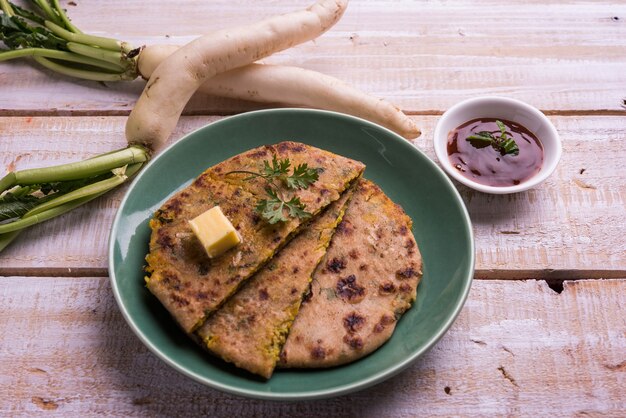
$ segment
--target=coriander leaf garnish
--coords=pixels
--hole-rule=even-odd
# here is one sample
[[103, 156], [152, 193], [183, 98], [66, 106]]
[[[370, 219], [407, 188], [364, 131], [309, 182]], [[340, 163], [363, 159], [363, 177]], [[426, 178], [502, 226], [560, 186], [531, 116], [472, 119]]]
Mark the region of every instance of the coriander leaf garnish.
[[283, 210], [285, 202], [279, 198], [275, 191], [269, 187], [266, 188], [266, 192], [270, 198], [266, 199], [259, 200], [257, 205], [255, 209], [261, 216], [271, 224], [274, 224], [278, 222], [284, 222], [288, 219], [283, 215]]
[[307, 219], [311, 217], [311, 213], [307, 212], [304, 204], [300, 201], [299, 197], [293, 196], [289, 201], [285, 202], [285, 206], [289, 209], [289, 215], [293, 217], [297, 217], [301, 219]]
[[262, 176], [266, 178], [281, 178], [284, 176], [286, 176], [291, 165], [290, 160], [288, 159], [281, 160], [277, 160], [276, 154], [275, 156], [274, 154], [271, 165], [266, 161], [264, 161], [264, 167], [262, 172]]
[[283, 200], [274, 189], [268, 186], [265, 190], [269, 197], [269, 199], [263, 199], [259, 201], [256, 207], [256, 211], [271, 224], [288, 221], [284, 214], [284, 209], [287, 209], [290, 217], [297, 217], [301, 219], [306, 219], [311, 217], [311, 214], [305, 210], [305, 206], [298, 197], [293, 197], [288, 201]]
[[496, 120], [496, 123], [500, 131], [500, 135], [497, 137], [491, 132], [483, 131], [470, 135], [465, 139], [469, 142], [476, 148], [483, 148], [490, 145], [497, 150], [503, 155], [510, 154], [515, 155], [519, 155], [519, 148], [513, 138], [507, 135], [506, 131], [507, 129], [506, 125], [501, 120]]
[[285, 211], [289, 217], [294, 218], [306, 219], [312, 217], [311, 213], [307, 212], [304, 204], [300, 201], [299, 197], [291, 196], [288, 200], [282, 196], [275, 181], [280, 181], [288, 190], [306, 189], [318, 179], [320, 170], [319, 168], [309, 168], [306, 163], [301, 164], [294, 167], [290, 175], [289, 171], [291, 167], [291, 163], [288, 158], [280, 160], [274, 155], [270, 163], [266, 159], [263, 163], [263, 167], [260, 172], [241, 170], [230, 171], [225, 175], [236, 174], [236, 173], [250, 175], [244, 179], [246, 181], [258, 177], [265, 179], [267, 183], [265, 190], [269, 198], [259, 200], [255, 210], [266, 220], [271, 224], [288, 221]]
[[307, 189], [313, 183], [318, 180], [320, 169], [316, 168], [310, 169], [306, 163], [300, 164], [294, 168], [292, 174], [288, 174], [291, 167], [291, 161], [287, 158], [279, 161], [274, 154], [271, 164], [266, 159], [263, 163], [264, 165], [261, 172], [257, 172], [242, 170], [236, 170], [225, 173], [228, 175], [238, 173], [251, 175], [243, 180], [249, 180], [256, 177], [260, 177], [272, 183], [276, 180], [280, 180], [288, 189]]
[[307, 164], [303, 163], [295, 167], [292, 175], [286, 178], [286, 183], [288, 188], [293, 189], [306, 189], [313, 183], [318, 180], [319, 176], [319, 169], [309, 169]]

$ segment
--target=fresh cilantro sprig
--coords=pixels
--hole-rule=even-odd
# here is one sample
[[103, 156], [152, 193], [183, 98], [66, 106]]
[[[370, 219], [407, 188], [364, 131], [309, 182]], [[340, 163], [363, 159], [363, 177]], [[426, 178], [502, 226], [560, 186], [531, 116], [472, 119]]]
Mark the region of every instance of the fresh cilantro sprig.
[[285, 179], [288, 188], [293, 189], [307, 189], [309, 186], [311, 184], [318, 180], [319, 176], [319, 169], [309, 169], [307, 164], [303, 163], [293, 168], [293, 173]]
[[306, 206], [300, 201], [299, 197], [293, 196], [286, 198], [279, 192], [280, 187], [277, 183], [281, 184], [289, 190], [306, 189], [318, 179], [320, 169], [316, 168], [309, 168], [306, 163], [295, 166], [290, 173], [291, 163], [289, 158], [278, 160], [275, 154], [270, 164], [266, 159], [263, 163], [263, 167], [260, 172], [241, 170], [229, 171], [226, 175], [238, 173], [250, 175], [243, 180], [249, 180], [260, 177], [266, 180], [267, 184], [265, 190], [268, 198], [259, 200], [255, 210], [266, 220], [271, 224], [288, 221], [288, 217], [295, 218], [306, 219], [312, 217], [311, 213], [306, 211]]
[[495, 149], [500, 152], [501, 155], [511, 154], [516, 156], [519, 155], [519, 148], [513, 138], [506, 133], [506, 125], [499, 120], [495, 120], [500, 132], [500, 136], [494, 136], [492, 132], [486, 131], [481, 131], [467, 137], [466, 140], [470, 142], [475, 148], [483, 148], [491, 145]]
[[288, 220], [284, 214], [286, 208], [290, 217], [296, 217], [302, 219], [306, 219], [311, 217], [311, 213], [307, 212], [305, 206], [298, 197], [291, 197], [291, 199], [287, 201], [280, 197], [276, 191], [270, 187], [265, 188], [270, 199], [260, 199], [255, 209], [258, 213], [271, 224], [274, 224], [278, 222], [283, 222]]

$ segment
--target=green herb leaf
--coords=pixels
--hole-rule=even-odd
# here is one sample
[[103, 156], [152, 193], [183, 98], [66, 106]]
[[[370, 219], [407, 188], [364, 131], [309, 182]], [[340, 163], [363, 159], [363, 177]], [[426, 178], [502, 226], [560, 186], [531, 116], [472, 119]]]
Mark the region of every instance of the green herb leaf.
[[67, 41], [58, 37], [46, 28], [41, 26], [31, 26], [27, 24], [25, 20], [17, 16], [9, 16], [5, 14], [0, 14], [0, 40], [9, 48], [14, 50], [21, 48], [44, 48], [56, 50], [67, 50]]
[[266, 220], [271, 224], [288, 221], [288, 219], [285, 215], [285, 210], [287, 210], [289, 216], [304, 219], [311, 217], [311, 214], [305, 210], [305, 206], [298, 197], [293, 197], [288, 201], [283, 200], [274, 189], [268, 187], [265, 189], [270, 199], [263, 199], [259, 201], [256, 207], [256, 211]]
[[33, 22], [43, 26], [45, 23], [46, 18], [32, 11], [23, 8], [11, 2], [9, 3], [15, 14], [29, 20], [33, 21]]
[[496, 137], [491, 132], [483, 131], [470, 135], [465, 139], [469, 142], [476, 148], [483, 148], [490, 145], [503, 155], [511, 154], [516, 156], [519, 155], [519, 148], [514, 139], [508, 136], [506, 132], [507, 126], [501, 121], [496, 119], [496, 124], [500, 131], [500, 136]]
[[275, 178], [279, 178], [287, 175], [289, 169], [291, 164], [289, 159], [279, 160], [277, 158], [274, 154], [271, 165], [266, 161], [264, 161], [264, 167], [262, 173], [263, 176], [270, 179]]
[[507, 138], [506, 140], [500, 143], [500, 151], [502, 155], [511, 154], [516, 156], [519, 155], [519, 148], [515, 141], [511, 138]]
[[111, 176], [111, 172], [83, 179], [60, 182], [45, 183], [39, 185], [19, 186], [4, 194], [0, 198], [0, 222], [10, 221], [21, 218], [22, 216], [35, 207], [48, 201], [88, 185], [105, 179]]
[[40, 203], [38, 198], [30, 195], [21, 196], [17, 197], [10, 193], [6, 193], [0, 200], [0, 222], [12, 220], [21, 218], [26, 213]]
[[284, 201], [278, 197], [277, 193], [271, 188], [267, 186], [266, 192], [270, 198], [259, 200], [255, 210], [266, 220], [271, 224], [287, 221], [287, 219], [282, 212], [285, 205]]
[[306, 189], [313, 183], [318, 180], [319, 176], [319, 169], [309, 169], [307, 164], [303, 163], [295, 167], [293, 171], [293, 174], [286, 178], [287, 187], [291, 189]]
[[506, 137], [506, 125], [502, 122], [500, 120], [496, 120], [496, 123], [501, 132], [501, 135], [503, 138]]
[[309, 168], [306, 163], [300, 164], [294, 168], [292, 174], [288, 174], [292, 164], [288, 158], [280, 160], [274, 155], [271, 162], [263, 161], [263, 167], [260, 172], [241, 170], [230, 171], [224, 175], [237, 173], [242, 174], [249, 174], [243, 181], [247, 181], [257, 177], [265, 179], [267, 183], [265, 190], [269, 198], [259, 200], [255, 210], [266, 220], [271, 224], [288, 221], [285, 211], [289, 217], [294, 218], [307, 219], [313, 215], [306, 211], [306, 206], [300, 201], [299, 197], [293, 196], [288, 201], [282, 198], [278, 191], [278, 187], [274, 180], [279, 180], [288, 189], [294, 190], [299, 189], [306, 189], [313, 183], [318, 180], [321, 169], [317, 168]]
[[287, 221], [282, 212], [282, 208], [283, 206], [282, 202], [277, 201], [273, 200], [263, 199], [258, 201], [258, 203], [255, 209], [263, 218], [271, 224]]
[[484, 131], [468, 136], [466, 139], [476, 148], [483, 148], [493, 144], [495, 139], [491, 133], [486, 131]]
[[299, 197], [292, 197], [289, 201], [285, 202], [285, 206], [289, 209], [289, 215], [292, 217], [296, 217], [302, 219], [307, 219], [311, 217], [311, 213], [306, 211], [306, 206], [300, 201]]

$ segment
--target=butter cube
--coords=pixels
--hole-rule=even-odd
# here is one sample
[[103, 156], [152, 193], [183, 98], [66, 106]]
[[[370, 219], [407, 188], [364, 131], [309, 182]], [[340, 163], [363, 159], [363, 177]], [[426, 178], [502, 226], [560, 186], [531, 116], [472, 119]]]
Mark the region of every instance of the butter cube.
[[188, 221], [193, 231], [202, 244], [210, 258], [216, 257], [238, 244], [241, 240], [239, 235], [227, 217], [224, 215], [219, 206], [215, 206], [193, 219]]

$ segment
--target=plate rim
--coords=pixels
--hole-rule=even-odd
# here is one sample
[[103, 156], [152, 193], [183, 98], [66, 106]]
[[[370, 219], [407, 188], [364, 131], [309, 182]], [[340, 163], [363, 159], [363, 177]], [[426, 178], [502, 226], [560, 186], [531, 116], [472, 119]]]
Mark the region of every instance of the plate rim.
[[[365, 389], [390, 378], [403, 371], [434, 346], [445, 334], [457, 318], [465, 304], [472, 284], [475, 270], [475, 240], [472, 223], [467, 208], [458, 191], [449, 177], [438, 165], [413, 143], [387, 128], [359, 117], [333, 111], [304, 108], [271, 108], [240, 113], [210, 122], [186, 134], [166, 147], [153, 157], [131, 182], [120, 203], [110, 229], [107, 254], [108, 260], [109, 279], [117, 305], [127, 323], [133, 332], [150, 351], [176, 371], [204, 385], [227, 393], [250, 398], [279, 401], [314, 400], [339, 396]], [[347, 119], [382, 130], [408, 146], [411, 151], [420, 154], [434, 170], [440, 172], [441, 176], [448, 185], [466, 220], [464, 224], [469, 241], [469, 261], [470, 267], [464, 280], [460, 297], [448, 319], [423, 347], [395, 364], [366, 378], [356, 382], [328, 389], [295, 392], [293, 393], [267, 392], [243, 388], [215, 381], [180, 365], [166, 355], [143, 334], [123, 303], [115, 274], [114, 251], [115, 242], [114, 233], [117, 229], [122, 217], [122, 210], [137, 184], [153, 165], [178, 144], [187, 140], [201, 130], [237, 119], [269, 113], [293, 113], [291, 112], [321, 114], [333, 118]]]

